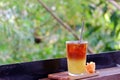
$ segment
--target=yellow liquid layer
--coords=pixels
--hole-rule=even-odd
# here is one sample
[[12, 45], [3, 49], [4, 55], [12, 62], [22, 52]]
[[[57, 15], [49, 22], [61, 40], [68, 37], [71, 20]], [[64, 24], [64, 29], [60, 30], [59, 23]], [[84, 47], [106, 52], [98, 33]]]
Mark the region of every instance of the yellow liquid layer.
[[86, 63], [86, 59], [78, 60], [73, 60], [67, 59], [68, 61], [68, 72], [72, 74], [78, 74], [85, 73], [86, 70], [85, 69]]

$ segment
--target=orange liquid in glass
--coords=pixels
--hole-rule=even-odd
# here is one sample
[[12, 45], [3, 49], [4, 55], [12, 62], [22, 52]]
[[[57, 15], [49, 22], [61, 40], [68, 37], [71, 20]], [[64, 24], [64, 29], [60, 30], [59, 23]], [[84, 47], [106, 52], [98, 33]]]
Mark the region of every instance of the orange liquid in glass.
[[86, 70], [85, 71], [86, 61], [86, 57], [87, 43], [85, 42], [81, 42], [81, 43], [77, 41], [78, 42], [71, 42], [73, 41], [66, 43], [67, 53], [67, 58], [68, 68], [68, 72], [72, 74], [80, 74], [85, 72]]

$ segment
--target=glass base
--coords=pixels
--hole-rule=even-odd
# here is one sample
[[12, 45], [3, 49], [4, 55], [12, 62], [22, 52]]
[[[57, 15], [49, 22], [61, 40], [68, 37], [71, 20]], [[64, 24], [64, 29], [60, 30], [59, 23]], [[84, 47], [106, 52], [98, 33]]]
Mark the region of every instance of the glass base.
[[117, 67], [120, 67], [120, 64], [116, 64]]
[[84, 75], [84, 73], [78, 74], [73, 74], [68, 72], [69, 75], [72, 76], [79, 76]]

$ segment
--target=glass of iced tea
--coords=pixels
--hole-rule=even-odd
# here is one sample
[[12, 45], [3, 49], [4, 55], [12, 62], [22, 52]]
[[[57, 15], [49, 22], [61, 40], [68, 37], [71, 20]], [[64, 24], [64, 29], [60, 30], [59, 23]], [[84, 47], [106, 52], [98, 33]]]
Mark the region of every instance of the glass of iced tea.
[[75, 76], [84, 74], [86, 70], [85, 71], [86, 61], [87, 45], [88, 43], [85, 41], [79, 42], [81, 41], [66, 41], [66, 45], [67, 57], [68, 71], [69, 75]]

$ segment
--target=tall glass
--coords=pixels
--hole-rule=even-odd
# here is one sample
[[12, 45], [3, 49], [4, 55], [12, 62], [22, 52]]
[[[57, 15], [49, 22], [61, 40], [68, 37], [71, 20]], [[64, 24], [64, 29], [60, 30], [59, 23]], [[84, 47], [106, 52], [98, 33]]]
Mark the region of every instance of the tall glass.
[[68, 71], [69, 75], [75, 76], [80, 75], [85, 73], [86, 69], [85, 70], [86, 63], [86, 59], [87, 45], [88, 43], [85, 41], [80, 42], [78, 41], [66, 41], [66, 45], [67, 57]]

